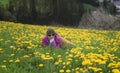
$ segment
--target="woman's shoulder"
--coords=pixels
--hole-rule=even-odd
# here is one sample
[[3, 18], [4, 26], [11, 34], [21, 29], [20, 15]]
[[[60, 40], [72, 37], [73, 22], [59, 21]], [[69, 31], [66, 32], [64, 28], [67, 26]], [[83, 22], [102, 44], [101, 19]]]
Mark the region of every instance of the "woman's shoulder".
[[48, 39], [47, 36], [43, 36], [42, 39], [43, 40], [47, 40]]
[[61, 40], [61, 36], [57, 34], [56, 37], [57, 40]]

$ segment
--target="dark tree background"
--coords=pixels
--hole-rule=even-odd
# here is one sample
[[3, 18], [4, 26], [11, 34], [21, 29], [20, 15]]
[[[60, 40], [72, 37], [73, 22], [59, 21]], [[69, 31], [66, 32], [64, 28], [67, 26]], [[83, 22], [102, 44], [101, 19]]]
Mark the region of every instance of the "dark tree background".
[[86, 12], [84, 8], [85, 8], [83, 4], [88, 4], [92, 6], [97, 7], [98, 5], [98, 4], [97, 0], [9, 0], [9, 4], [5, 7], [1, 4], [0, 5], [0, 20], [4, 20], [18, 22], [26, 23], [39, 24], [49, 24], [53, 22], [60, 23], [66, 25], [77, 26], [83, 14], [84, 13]]

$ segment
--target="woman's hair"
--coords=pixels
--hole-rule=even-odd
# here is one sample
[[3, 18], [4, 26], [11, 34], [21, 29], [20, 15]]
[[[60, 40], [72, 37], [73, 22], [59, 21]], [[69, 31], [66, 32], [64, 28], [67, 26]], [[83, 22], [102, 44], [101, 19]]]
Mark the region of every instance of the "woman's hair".
[[53, 28], [48, 28], [46, 34], [47, 36], [52, 34], [56, 35], [56, 33]]

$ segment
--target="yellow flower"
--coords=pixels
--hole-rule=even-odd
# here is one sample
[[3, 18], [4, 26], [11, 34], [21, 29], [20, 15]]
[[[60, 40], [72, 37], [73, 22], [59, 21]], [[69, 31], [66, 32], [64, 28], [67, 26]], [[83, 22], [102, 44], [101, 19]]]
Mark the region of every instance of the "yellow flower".
[[15, 46], [10, 46], [11, 49], [16, 50]]
[[12, 54], [10, 55], [11, 57], [15, 55], [16, 54]]
[[101, 71], [103, 69], [94, 67], [89, 67], [89, 69], [91, 69], [96, 73], [97, 71]]
[[68, 57], [72, 58], [74, 56], [71, 54], [69, 54]]
[[91, 65], [93, 64], [89, 61], [91, 60], [86, 60], [82, 62], [82, 65]]
[[17, 51], [20, 51], [21, 49], [22, 48], [18, 48]]
[[68, 69], [65, 71], [68, 73], [70, 73], [70, 70]]
[[0, 54], [2, 52], [2, 48], [0, 48]]
[[77, 70], [75, 71], [79, 70], [79, 67], [78, 67], [74, 69]]
[[29, 55], [25, 55], [22, 57], [27, 58], [29, 57]]
[[63, 73], [65, 71], [62, 69], [58, 71], [61, 73]]
[[115, 73], [120, 73], [119, 69], [113, 69], [112, 72]]
[[69, 61], [73, 60], [71, 59], [73, 58], [68, 58]]
[[67, 64], [65, 65], [70, 65], [71, 62], [69, 61], [65, 63]]
[[5, 68], [6, 68], [6, 65], [3, 65], [0, 67]]
[[65, 65], [65, 62], [61, 63], [64, 65]]
[[2, 51], [2, 48], [0, 48], [0, 51]]
[[66, 66], [63, 66], [63, 68], [66, 68]]
[[9, 62], [13, 62], [13, 60], [9, 60]]
[[57, 61], [60, 63], [63, 61], [60, 59]]
[[16, 62], [20, 62], [20, 60], [18, 58], [14, 61]]
[[57, 65], [60, 63], [58, 62], [53, 63], [56, 65]]
[[76, 73], [81, 73], [78, 71], [76, 71]]
[[28, 50], [29, 49], [33, 48], [31, 46], [27, 46]]
[[43, 67], [44, 65], [43, 64], [39, 64], [39, 67]]
[[59, 58], [63, 56], [59, 55], [57, 57]]
[[5, 60], [3, 60], [3, 62], [8, 62]]

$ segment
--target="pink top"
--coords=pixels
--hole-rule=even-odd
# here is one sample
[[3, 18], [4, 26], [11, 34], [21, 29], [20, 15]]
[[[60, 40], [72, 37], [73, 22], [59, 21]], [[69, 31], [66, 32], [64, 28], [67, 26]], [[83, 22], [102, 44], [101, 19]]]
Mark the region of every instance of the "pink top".
[[[58, 48], [60, 48], [62, 43], [62, 40], [60, 36], [58, 35], [56, 35], [54, 39], [55, 39], [55, 43], [53, 43], [54, 46]], [[42, 39], [42, 45], [45, 46], [49, 46], [50, 44], [49, 40], [47, 36], [44, 36]]]

